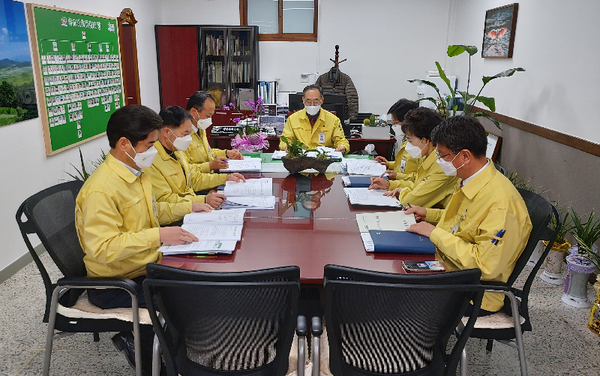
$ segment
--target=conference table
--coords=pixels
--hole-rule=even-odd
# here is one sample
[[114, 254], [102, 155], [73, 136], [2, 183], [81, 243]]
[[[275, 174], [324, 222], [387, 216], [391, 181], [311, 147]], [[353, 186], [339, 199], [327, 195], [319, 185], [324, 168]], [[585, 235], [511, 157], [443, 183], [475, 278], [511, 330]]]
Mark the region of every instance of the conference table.
[[246, 210], [242, 239], [238, 243], [236, 249], [231, 255], [163, 256], [161, 264], [192, 270], [222, 272], [236, 272], [294, 265], [300, 268], [302, 284], [322, 284], [324, 265], [333, 264], [384, 272], [403, 273], [402, 260], [435, 260], [435, 255], [379, 254], [366, 252], [361, 238], [356, 220], [357, 213], [399, 210], [392, 208], [357, 206], [350, 205], [344, 193], [341, 176], [332, 174], [322, 175], [315, 174], [293, 175], [281, 172], [245, 173], [246, 178], [269, 177], [273, 179], [273, 194], [276, 198], [275, 208], [271, 210]]

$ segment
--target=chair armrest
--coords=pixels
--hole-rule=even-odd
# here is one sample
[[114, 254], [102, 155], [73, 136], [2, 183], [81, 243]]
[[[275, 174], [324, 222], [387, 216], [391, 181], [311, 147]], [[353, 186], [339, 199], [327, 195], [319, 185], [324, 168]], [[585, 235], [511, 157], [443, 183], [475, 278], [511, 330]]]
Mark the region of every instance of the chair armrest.
[[311, 333], [315, 336], [319, 336], [321, 335], [323, 331], [321, 318], [317, 316], [311, 318]]
[[299, 315], [297, 319], [296, 334], [299, 336], [306, 336], [308, 330], [307, 329], [307, 325], [305, 316], [301, 315]]
[[72, 288], [93, 288], [91, 289], [100, 288], [118, 288], [123, 289], [133, 294], [137, 294], [138, 288], [137, 284], [130, 279], [124, 278], [100, 278], [78, 277], [65, 277], [60, 279], [56, 283], [57, 286]]

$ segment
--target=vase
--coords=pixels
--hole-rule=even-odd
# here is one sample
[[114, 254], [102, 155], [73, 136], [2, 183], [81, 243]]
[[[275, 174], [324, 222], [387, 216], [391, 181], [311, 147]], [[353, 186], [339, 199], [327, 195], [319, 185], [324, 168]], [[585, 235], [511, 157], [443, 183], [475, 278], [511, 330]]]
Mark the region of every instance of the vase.
[[288, 158], [285, 156], [281, 158], [281, 159], [285, 168], [289, 171], [290, 174], [296, 174], [307, 169], [316, 169], [319, 173], [324, 174], [330, 164], [335, 161], [332, 159], [326, 159], [322, 160], [312, 157], [307, 157], [305, 156], [292, 158]]
[[[542, 280], [550, 284], [557, 285], [561, 285], [564, 281], [562, 271], [562, 267], [565, 258], [566, 252], [570, 247], [570, 243], [566, 241], [562, 244], [554, 243], [546, 258], [544, 266], [544, 270], [540, 276]], [[544, 244], [548, 244], [545, 241]]]
[[596, 270], [595, 265], [585, 258], [576, 254], [572, 254], [566, 257], [568, 269], [568, 274], [565, 281], [565, 286], [562, 301], [568, 305], [578, 308], [587, 308], [591, 305], [587, 297], [587, 286], [590, 274]]
[[[600, 335], [600, 289], [598, 289], [597, 294], [597, 298], [595, 302], [590, 311], [590, 319], [588, 323], [588, 328], [593, 332], [598, 335]], [[600, 277], [598, 277], [598, 281], [600, 281]]]
[[539, 241], [536, 247], [532, 253], [527, 263], [528, 266], [535, 266], [541, 257], [545, 249], [545, 245], [544, 245], [543, 241]]

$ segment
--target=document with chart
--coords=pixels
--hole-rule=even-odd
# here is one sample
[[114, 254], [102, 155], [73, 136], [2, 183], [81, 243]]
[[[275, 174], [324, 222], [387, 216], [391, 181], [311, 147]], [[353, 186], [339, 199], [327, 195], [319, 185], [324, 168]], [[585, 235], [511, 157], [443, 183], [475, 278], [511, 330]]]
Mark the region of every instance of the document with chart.
[[262, 158], [246, 158], [242, 160], [238, 160], [230, 159], [227, 161], [229, 165], [228, 168], [218, 170], [221, 172], [261, 172]]
[[397, 198], [390, 196], [384, 196], [383, 194], [388, 191], [375, 189], [371, 190], [367, 188], [344, 188], [344, 191], [349, 200], [350, 204], [355, 205], [374, 206], [378, 206], [395, 207], [400, 208], [402, 207], [400, 203]]

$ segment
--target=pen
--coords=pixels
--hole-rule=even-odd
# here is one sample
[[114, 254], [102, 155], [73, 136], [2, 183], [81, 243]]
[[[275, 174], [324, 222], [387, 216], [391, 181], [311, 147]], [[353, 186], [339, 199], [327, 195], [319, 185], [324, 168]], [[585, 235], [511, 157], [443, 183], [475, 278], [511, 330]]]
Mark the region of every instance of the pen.
[[505, 232], [504, 228], [503, 230], [502, 228], [496, 235], [494, 239], [492, 239], [491, 243], [495, 245], [497, 245], [499, 241], [499, 238], [502, 238]]
[[384, 173], [379, 176], [379, 178], [383, 178], [387, 173], [387, 171], [384, 172]]
[[410, 203], [407, 202], [407, 204], [408, 208], [412, 208], [412, 205], [411, 207]]

